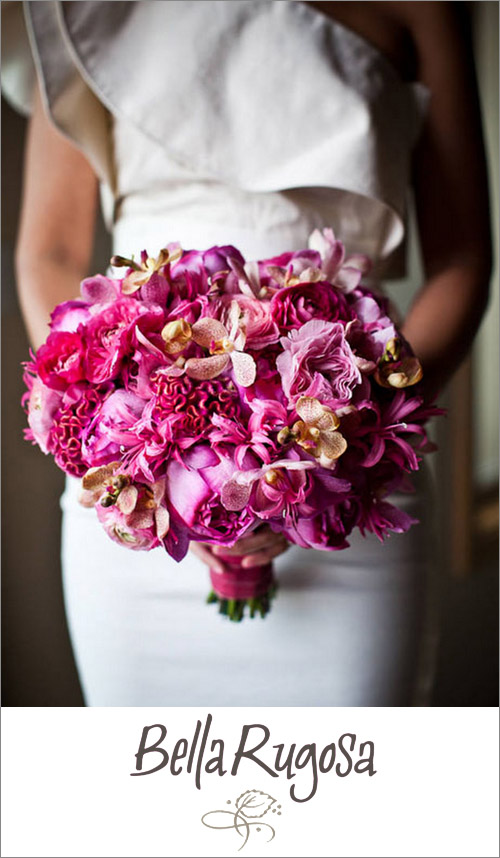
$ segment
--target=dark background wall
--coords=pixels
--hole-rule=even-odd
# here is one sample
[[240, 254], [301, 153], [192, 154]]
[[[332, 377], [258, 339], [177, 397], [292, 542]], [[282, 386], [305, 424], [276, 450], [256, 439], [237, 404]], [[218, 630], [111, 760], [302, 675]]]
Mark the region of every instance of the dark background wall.
[[[19, 212], [26, 122], [1, 98], [2, 151], [2, 455], [2, 650], [3, 704], [10, 706], [82, 706], [83, 701], [71, 651], [64, 613], [59, 555], [60, 539], [60, 516], [59, 499], [64, 483], [64, 476], [49, 457], [24, 440], [25, 415], [20, 404], [24, 389], [21, 363], [29, 358], [29, 346], [20, 314], [16, 295], [13, 259]], [[88, 273], [105, 270], [110, 256], [110, 241], [100, 218], [96, 226], [94, 256]]]

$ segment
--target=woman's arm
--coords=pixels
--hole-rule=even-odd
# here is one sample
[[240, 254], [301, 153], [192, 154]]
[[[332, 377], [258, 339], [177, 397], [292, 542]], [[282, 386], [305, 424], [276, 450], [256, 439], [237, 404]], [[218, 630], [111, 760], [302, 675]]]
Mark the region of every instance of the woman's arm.
[[16, 272], [20, 304], [26, 326], [32, 344], [36, 350], [47, 337], [50, 313], [57, 304], [78, 295], [80, 281], [87, 273], [92, 247], [97, 198], [97, 179], [86, 158], [53, 127], [44, 112], [37, 89], [33, 114], [29, 124], [26, 149], [21, 217], [16, 252]]
[[[78, 296], [80, 280], [86, 275], [91, 254], [97, 199], [97, 179], [85, 157], [53, 128], [45, 114], [37, 91], [33, 115], [30, 121], [25, 158], [24, 183], [20, 227], [16, 250], [16, 271], [21, 308], [31, 342], [36, 350], [47, 337], [50, 313], [58, 303]], [[263, 528], [259, 533], [243, 539], [232, 553], [248, 554], [250, 565], [264, 565], [287, 548], [286, 540], [277, 536], [268, 528]], [[220, 571], [224, 571], [224, 564], [212, 552], [212, 547], [192, 542], [192, 550], [208, 565]]]
[[426, 282], [417, 295], [402, 329], [423, 364], [425, 390], [430, 397], [438, 392], [455, 370], [469, 349], [487, 304], [491, 265], [491, 243], [487, 177], [478, 99], [470, 40], [455, 4], [446, 2], [401, 3], [416, 45], [420, 80], [431, 89], [430, 110], [414, 161], [414, 182], [416, 209]]

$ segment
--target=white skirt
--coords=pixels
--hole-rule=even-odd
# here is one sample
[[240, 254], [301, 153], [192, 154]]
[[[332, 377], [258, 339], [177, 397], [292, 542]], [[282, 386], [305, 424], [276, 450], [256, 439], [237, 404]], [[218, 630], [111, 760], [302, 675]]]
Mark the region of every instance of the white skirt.
[[78, 504], [79, 481], [69, 477], [63, 497], [63, 537], [62, 554], [65, 598], [70, 634], [87, 706], [393, 706], [426, 705], [430, 678], [429, 657], [434, 635], [428, 608], [431, 589], [432, 543], [427, 523], [429, 502], [426, 491], [397, 497], [397, 504], [422, 521], [405, 534], [393, 534], [382, 544], [374, 536], [353, 535], [349, 549], [331, 553], [292, 547], [275, 562], [279, 590], [269, 616], [233, 624], [204, 601], [210, 587], [206, 567], [190, 552], [179, 565], [160, 548], [147, 552], [134, 552], [111, 541], [98, 522], [95, 511]]

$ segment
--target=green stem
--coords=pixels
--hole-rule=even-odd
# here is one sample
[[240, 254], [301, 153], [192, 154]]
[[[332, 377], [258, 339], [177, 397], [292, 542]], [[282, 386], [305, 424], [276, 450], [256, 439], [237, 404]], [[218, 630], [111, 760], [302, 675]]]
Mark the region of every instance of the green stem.
[[269, 591], [261, 596], [248, 599], [229, 599], [220, 598], [213, 590], [209, 593], [206, 600], [208, 604], [218, 604], [219, 613], [228, 617], [231, 622], [241, 622], [246, 615], [253, 619], [258, 613], [263, 619], [270, 611], [272, 602], [276, 592], [276, 585], [273, 584]]

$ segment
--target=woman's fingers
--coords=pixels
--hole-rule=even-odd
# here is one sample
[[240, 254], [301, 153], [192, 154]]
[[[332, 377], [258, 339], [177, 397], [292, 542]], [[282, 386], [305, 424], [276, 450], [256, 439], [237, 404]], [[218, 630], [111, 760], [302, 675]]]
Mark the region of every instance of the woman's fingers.
[[241, 564], [243, 568], [251, 568], [257, 566], [266, 565], [273, 559], [286, 551], [290, 544], [285, 540], [266, 550], [249, 554], [243, 559]]
[[233, 547], [221, 546], [214, 546], [204, 543], [193, 542], [190, 547], [191, 551], [204, 563], [216, 572], [223, 573], [225, 569], [223, 558], [232, 556], [242, 558], [241, 564], [244, 569], [268, 564], [276, 557], [285, 552], [290, 545], [282, 534], [276, 534], [269, 527], [265, 526], [255, 533], [241, 539]]
[[191, 542], [190, 549], [198, 558], [210, 568], [219, 573], [223, 573], [225, 570], [224, 564], [216, 558], [209, 546], [205, 544], [196, 542]]
[[224, 546], [214, 546], [214, 554], [219, 555], [238, 556], [266, 549], [276, 544], [276, 542], [283, 539], [282, 535], [274, 533], [269, 527], [265, 527], [255, 533], [241, 539], [231, 548]]

